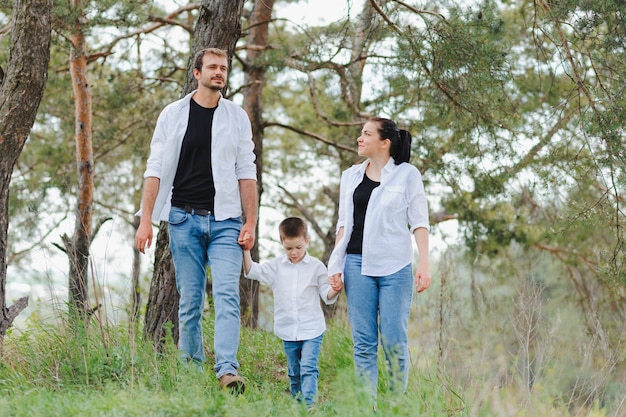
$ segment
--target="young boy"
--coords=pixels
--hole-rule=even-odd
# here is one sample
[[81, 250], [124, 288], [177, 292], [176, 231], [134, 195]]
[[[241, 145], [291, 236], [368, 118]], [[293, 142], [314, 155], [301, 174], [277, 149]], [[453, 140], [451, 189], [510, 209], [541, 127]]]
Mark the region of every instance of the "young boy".
[[318, 377], [318, 360], [324, 331], [326, 330], [324, 315], [320, 303], [320, 297], [327, 304], [334, 304], [342, 287], [334, 291], [330, 286], [326, 267], [321, 261], [309, 255], [306, 250], [309, 240], [306, 223], [299, 217], [290, 217], [283, 220], [279, 226], [280, 241], [285, 251], [284, 255], [259, 264], [252, 261], [249, 249], [244, 252], [244, 270], [246, 278], [257, 280], [262, 283], [271, 286], [274, 296], [274, 333], [282, 339], [288, 362], [288, 373], [290, 380], [290, 393], [299, 400], [304, 399], [310, 409], [317, 395]]

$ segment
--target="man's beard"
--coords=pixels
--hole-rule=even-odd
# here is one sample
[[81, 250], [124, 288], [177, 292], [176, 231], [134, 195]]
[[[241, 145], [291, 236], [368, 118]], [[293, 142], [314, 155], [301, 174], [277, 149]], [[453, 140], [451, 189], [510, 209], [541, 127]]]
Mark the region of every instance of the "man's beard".
[[204, 82], [201, 84], [205, 87], [214, 91], [220, 91], [225, 87], [221, 87], [211, 82], [206, 83]]

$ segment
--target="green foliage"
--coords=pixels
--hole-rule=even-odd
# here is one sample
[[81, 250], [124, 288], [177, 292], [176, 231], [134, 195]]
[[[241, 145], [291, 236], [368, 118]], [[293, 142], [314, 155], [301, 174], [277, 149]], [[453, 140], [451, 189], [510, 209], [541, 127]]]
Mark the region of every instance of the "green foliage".
[[[94, 172], [94, 220], [118, 215], [130, 222], [139, 203], [146, 157], [154, 125], [161, 109], [178, 96], [184, 75], [184, 66], [188, 55], [172, 42], [162, 40], [162, 35], [168, 33], [165, 27], [161, 33], [131, 37], [116, 43], [112, 51], [95, 60], [89, 59], [87, 78], [92, 93], [92, 113]], [[29, 249], [36, 241], [47, 251], [47, 237], [51, 232], [58, 243], [58, 225], [72, 216], [75, 208], [77, 181], [75, 131], [75, 106], [69, 68], [69, 48], [68, 25], [73, 12], [66, 3], [54, 3], [53, 11], [55, 24], [46, 90], [38, 112], [37, 119], [15, 169], [11, 184], [9, 212], [12, 228], [17, 231], [9, 242], [8, 256], [13, 267], [31, 268], [26, 261]], [[148, 24], [148, 16], [163, 13], [151, 2], [111, 1], [89, 2], [85, 25], [88, 30], [88, 53], [96, 56], [106, 49], [115, 36], [137, 30]], [[0, 66], [4, 49], [0, 47]]]
[[499, 127], [509, 124], [509, 115], [514, 105], [507, 96], [506, 84], [511, 78], [511, 64], [508, 59], [511, 43], [511, 30], [502, 19], [496, 6], [489, 1], [475, 6], [480, 12], [472, 8], [463, 9], [459, 7], [450, 8], [448, 18], [428, 17], [423, 28], [408, 27], [410, 32], [401, 38], [393, 55], [399, 57], [388, 65], [398, 73], [411, 66], [415, 67], [415, 71], [400, 75], [402, 82], [396, 81], [398, 90], [407, 92], [393, 101], [406, 108], [428, 102], [429, 106], [423, 108], [424, 125], [448, 127], [452, 123], [455, 128], [468, 129], [479, 123]]
[[[455, 247], [446, 254], [431, 290], [415, 296], [409, 329], [411, 368], [407, 395], [390, 393], [381, 355], [376, 415], [395, 416], [557, 416], [624, 416], [620, 409], [626, 387], [623, 352], [616, 348], [625, 343], [619, 315], [601, 318], [611, 335], [608, 350], [599, 334], [590, 330], [599, 323], [586, 317], [583, 297], [579, 297], [574, 286], [561, 278], [565, 268], [540, 251], [517, 246], [494, 257], [478, 256], [470, 266], [464, 259], [463, 251]], [[0, 372], [0, 410], [3, 416], [74, 416], [83, 415], [132, 416], [208, 415], [263, 416], [372, 416], [372, 400], [353, 370], [351, 333], [340, 310], [338, 317], [328, 322], [320, 357], [319, 402], [310, 413], [288, 395], [287, 365], [281, 341], [269, 332], [243, 328], [238, 360], [247, 383], [246, 394], [236, 397], [219, 390], [212, 368], [212, 311], [206, 311], [204, 325], [208, 360], [205, 370], [180, 366], [174, 344], [168, 339], [163, 352], [157, 354], [150, 343], [141, 338], [139, 329], [122, 324], [101, 326], [94, 316], [87, 326], [62, 322], [45, 324], [34, 321], [22, 331], [11, 331], [4, 342]]]
[[[440, 263], [433, 253], [434, 289], [418, 296], [415, 308], [420, 323], [411, 326], [416, 346], [409, 398], [389, 396], [382, 377], [379, 415], [480, 416], [624, 416], [624, 304], [626, 281], [623, 204], [626, 182], [624, 148], [626, 37], [622, 2], [607, 0], [544, 2], [487, 1], [444, 2], [415, 11], [396, 1], [379, 1], [388, 21], [364, 3], [358, 13], [319, 28], [273, 21], [269, 50], [253, 64], [266, 68], [263, 204], [287, 214], [301, 214], [296, 202], [313, 214], [324, 232], [333, 230], [339, 172], [359, 160], [353, 150], [363, 120], [374, 114], [392, 117], [414, 135], [412, 162], [423, 172], [431, 211], [455, 216], [463, 245], [451, 246]], [[5, 343], [0, 377], [2, 415], [170, 415], [175, 414], [306, 415], [285, 393], [285, 360], [279, 341], [267, 333], [244, 330], [241, 362], [252, 389], [242, 398], [220, 394], [209, 369], [199, 376], [179, 370], [173, 350], [156, 356], [149, 346], [118, 328], [106, 328], [103, 337], [94, 323], [73, 335], [67, 329], [45, 328], [19, 336], [15, 331]], [[111, 56], [91, 63], [90, 81], [94, 95], [94, 140], [97, 178], [96, 195], [98, 214], [130, 210], [137, 206], [141, 177], [153, 124], [162, 106], [178, 96], [188, 53], [157, 34], [157, 47], [145, 49], [133, 39], [121, 42]], [[55, 31], [48, 86], [38, 119], [11, 183], [11, 239], [8, 252], [15, 254], [17, 237], [34, 242], [72, 210], [75, 171], [73, 157], [73, 108], [64, 25]], [[314, 415], [364, 415], [372, 407], [353, 375], [350, 338], [347, 329], [335, 325], [326, 334], [321, 360], [321, 403]], [[92, 52], [98, 52], [109, 37], [141, 24], [154, 11], [150, 2], [92, 2], [89, 14]], [[70, 12], [55, 4], [59, 25]], [[358, 21], [370, 13], [374, 17], [362, 29]], [[310, 252], [322, 258], [325, 248], [313, 247]], [[357, 50], [359, 29], [363, 31], [363, 49]], [[0, 66], [9, 48], [0, 47]], [[8, 36], [2, 36], [0, 46], [8, 45]]]
[[[270, 333], [243, 329], [240, 356], [243, 374], [247, 381], [246, 394], [236, 397], [219, 390], [217, 381], [209, 364], [203, 371], [181, 366], [172, 343], [168, 343], [166, 352], [156, 355], [151, 345], [121, 326], [100, 328], [94, 320], [86, 328], [44, 327], [32, 328], [21, 335], [13, 334], [5, 343], [0, 373], [0, 408], [3, 416], [37, 415], [42, 416], [74, 416], [83, 415], [134, 416], [204, 415], [265, 416], [307, 415], [304, 406], [291, 399], [289, 394], [286, 361], [281, 341]], [[320, 359], [320, 397], [316, 408], [309, 415], [341, 415], [354, 416], [371, 412], [371, 399], [357, 380], [353, 368], [349, 332], [344, 326], [331, 326], [326, 333]], [[461, 412], [449, 414], [445, 404], [439, 402], [441, 394], [437, 381], [422, 380], [415, 374], [411, 387], [419, 397], [418, 410], [434, 410], [442, 415], [466, 415]], [[383, 393], [378, 402], [379, 413], [396, 416], [412, 416], [415, 405], [413, 398]], [[208, 330], [206, 344], [210, 346], [211, 323], [204, 323]]]
[[[145, 0], [135, 1], [113, 0], [86, 1], [82, 7], [84, 16], [82, 20], [83, 28], [86, 36], [93, 36], [96, 41], [100, 38], [103, 29], [115, 29], [125, 31], [146, 24], [149, 20], [152, 13], [160, 13], [159, 8], [151, 1]], [[78, 11], [68, 3], [55, 3], [53, 10], [53, 20], [55, 24], [55, 29], [61, 33], [70, 31], [74, 22], [78, 17]], [[102, 41], [107, 42], [106, 37], [102, 37]]]
[[[579, 274], [595, 276], [602, 285], [588, 297], [624, 302], [624, 222], [623, 207], [626, 166], [623, 124], [626, 114], [623, 67], [626, 63], [623, 3], [614, 1], [502, 2], [486, 1], [415, 6], [394, 2], [379, 2], [383, 14], [371, 9], [367, 1], [355, 16], [320, 27], [292, 27], [282, 22], [273, 27], [271, 42], [273, 49], [263, 56], [270, 71], [266, 88], [265, 118], [270, 122], [265, 134], [266, 182], [287, 188], [306, 208], [313, 207], [323, 225], [334, 211], [327, 190], [336, 190], [340, 171], [360, 160], [350, 153], [271, 123], [275, 120], [307, 132], [313, 132], [337, 144], [352, 147], [363, 119], [371, 115], [390, 116], [414, 134], [412, 161], [423, 174], [432, 213], [453, 215], [458, 222], [458, 232], [472, 257], [498, 258], [514, 247], [541, 249], [576, 272], [559, 276], [566, 281]], [[279, 202], [291, 213], [291, 200], [268, 190], [263, 199]], [[374, 16], [366, 29], [359, 28], [359, 22], [370, 14]], [[358, 50], [359, 30], [364, 30], [362, 50]], [[354, 72], [355, 56], [362, 68]], [[350, 102], [351, 97], [361, 98], [356, 104]], [[320, 171], [335, 180], [326, 181]]]

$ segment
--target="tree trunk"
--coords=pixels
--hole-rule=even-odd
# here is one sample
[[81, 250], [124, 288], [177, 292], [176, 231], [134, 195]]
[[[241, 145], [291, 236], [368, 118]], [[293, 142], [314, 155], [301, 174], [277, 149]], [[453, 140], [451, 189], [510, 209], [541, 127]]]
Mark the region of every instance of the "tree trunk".
[[161, 222], [157, 238], [155, 254], [153, 278], [151, 284], [148, 297], [144, 331], [146, 336], [153, 340], [158, 350], [161, 351], [167, 335], [165, 325], [171, 322], [171, 334], [174, 344], [178, 344], [178, 312], [179, 298], [176, 287], [175, 272], [169, 245], [169, 235], [167, 222]]
[[[251, 120], [255, 149], [257, 172], [257, 185], [259, 202], [263, 191], [262, 173], [263, 169], [263, 135], [264, 123], [262, 115], [263, 107], [263, 89], [265, 85], [265, 66], [259, 59], [268, 45], [269, 31], [269, 24], [273, 8], [274, 0], [255, 0], [253, 10], [249, 20], [248, 49], [244, 71], [245, 71], [244, 85], [246, 86], [243, 106]], [[257, 328], [259, 311], [258, 298], [258, 291], [259, 285], [258, 281], [242, 278], [240, 284], [242, 317], [246, 326], [253, 328]], [[259, 251], [257, 239], [251, 253], [253, 259], [258, 260]], [[256, 235], [259, 236], [259, 228], [257, 223]]]
[[83, 25], [84, 13], [82, 0], [71, 0], [71, 6], [76, 15], [70, 38], [71, 45], [70, 54], [70, 70], [74, 94], [75, 110], [75, 134], [78, 183], [77, 207], [74, 233], [71, 239], [67, 236], [63, 236], [63, 240], [69, 260], [69, 291], [70, 307], [75, 309], [80, 314], [88, 312], [88, 272], [91, 237], [94, 182], [93, 176], [94, 170], [92, 138], [92, 114], [90, 85], [87, 80], [87, 59], [86, 42]]
[[[347, 105], [352, 109], [354, 120], [362, 122], [366, 118], [361, 111], [361, 100], [363, 85], [363, 71], [368, 54], [372, 35], [377, 29], [376, 19], [377, 17], [370, 2], [365, 2], [362, 10], [358, 18], [357, 25], [352, 39], [351, 54], [351, 61], [348, 67], [347, 75], [348, 79], [346, 83], [348, 89], [344, 95], [344, 99]], [[339, 200], [339, 194], [337, 189], [337, 191], [326, 188], [324, 192], [335, 202], [333, 214], [333, 226], [326, 234], [318, 233], [324, 243], [324, 251], [323, 260], [326, 265], [335, 246], [335, 231], [334, 226], [338, 220]], [[346, 308], [340, 303], [336, 303], [329, 305], [321, 304], [326, 318], [330, 319], [334, 317], [338, 308]]]
[[215, 0], [204, 0], [200, 8], [198, 19], [195, 27], [192, 45], [192, 49], [188, 63], [186, 79], [182, 93], [184, 95], [192, 91], [197, 88], [197, 81], [193, 75], [193, 59], [195, 52], [203, 48], [210, 47], [215, 47], [228, 51], [229, 69], [231, 66], [232, 58], [236, 44], [241, 34], [241, 18], [244, 0], [227, 1]]
[[9, 185], [15, 164], [21, 153], [34, 122], [47, 80], [47, 70], [50, 58], [51, 16], [52, 0], [14, 0], [9, 59], [6, 70], [6, 76], [0, 80], [0, 291], [0, 346], [7, 331], [17, 316], [28, 304], [28, 297], [24, 297], [8, 308], [6, 304], [6, 286], [7, 270], [6, 255], [8, 228]]
[[[131, 325], [135, 325], [139, 312], [141, 301], [141, 291], [139, 279], [140, 279], [141, 254], [137, 248], [133, 246], [132, 270], [131, 273], [132, 288], [130, 319]], [[140, 223], [140, 217], [135, 216], [132, 223], [134, 232], [136, 232]]]
[[361, 114], [361, 98], [363, 86], [363, 70], [365, 66], [372, 33], [376, 31], [377, 26], [376, 21], [377, 16], [370, 2], [365, 2], [363, 9], [359, 16], [355, 32], [352, 39], [351, 60], [348, 70], [349, 75], [348, 90], [349, 95], [346, 99], [346, 102], [354, 112], [356, 118], [358, 119]]
[[[157, 348], [162, 347], [164, 332], [163, 326], [168, 322], [172, 324], [172, 332], [174, 343], [178, 342], [178, 322], [177, 313], [179, 296], [176, 290], [174, 268], [169, 246], [169, 239], [166, 223], [161, 223], [156, 244], [155, 264], [146, 312], [145, 323], [145, 335], [156, 343]], [[241, 25], [240, 21], [244, 0], [229, 1], [209, 0], [204, 0], [200, 8], [198, 19], [195, 27], [186, 80], [182, 93], [183, 96], [196, 88], [197, 82], [193, 76], [193, 57], [198, 49], [208, 47], [217, 47], [228, 51], [230, 62], [241, 31]]]

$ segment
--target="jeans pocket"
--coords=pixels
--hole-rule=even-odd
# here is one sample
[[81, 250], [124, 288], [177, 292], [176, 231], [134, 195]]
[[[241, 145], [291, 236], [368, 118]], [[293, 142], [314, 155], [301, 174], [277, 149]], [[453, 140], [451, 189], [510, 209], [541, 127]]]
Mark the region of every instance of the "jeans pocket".
[[169, 214], [168, 221], [170, 225], [174, 226], [179, 225], [183, 223], [187, 220], [188, 216], [188, 212], [187, 214], [184, 210], [171, 209]]

